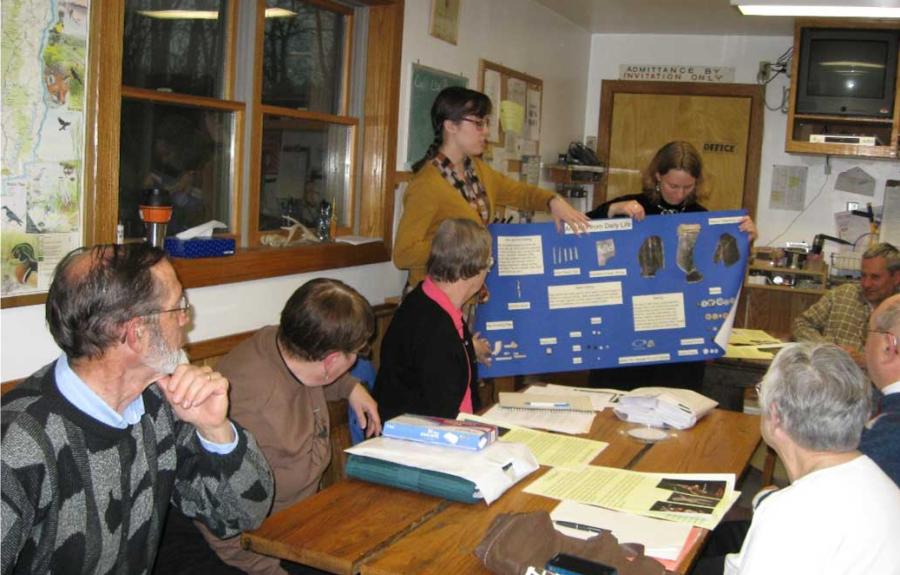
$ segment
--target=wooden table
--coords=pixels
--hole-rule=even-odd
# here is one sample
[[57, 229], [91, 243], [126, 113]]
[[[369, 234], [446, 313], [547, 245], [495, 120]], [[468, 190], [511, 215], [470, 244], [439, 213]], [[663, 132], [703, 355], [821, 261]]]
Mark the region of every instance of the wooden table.
[[[473, 553], [494, 518], [503, 513], [553, 509], [559, 501], [523, 492], [523, 488], [547, 469], [542, 468], [516, 485], [490, 506], [479, 504], [468, 505], [352, 480], [342, 481], [299, 503], [272, 516], [259, 529], [242, 535], [244, 545], [255, 551], [307, 564], [330, 572], [351, 575], [391, 575], [425, 573], [488, 573]], [[649, 445], [637, 442], [623, 433], [629, 427], [607, 410], [597, 415], [589, 437], [611, 444], [594, 460], [593, 464], [654, 472], [703, 473], [734, 473], [738, 478], [744, 472], [760, 439], [758, 417], [716, 409], [690, 430], [674, 432], [674, 437], [660, 443]]]

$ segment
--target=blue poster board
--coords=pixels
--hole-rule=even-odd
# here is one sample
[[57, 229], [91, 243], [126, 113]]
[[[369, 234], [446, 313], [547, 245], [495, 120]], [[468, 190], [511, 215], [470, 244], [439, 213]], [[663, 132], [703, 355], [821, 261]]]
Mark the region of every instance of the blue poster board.
[[490, 377], [711, 359], [724, 355], [749, 252], [748, 235], [737, 228], [744, 211], [730, 211], [651, 216], [640, 222], [625, 218], [592, 221], [589, 234], [558, 233], [552, 223], [490, 225], [496, 264], [485, 281], [491, 298], [478, 307], [474, 330], [492, 342], [492, 367], [478, 367], [481, 376]]

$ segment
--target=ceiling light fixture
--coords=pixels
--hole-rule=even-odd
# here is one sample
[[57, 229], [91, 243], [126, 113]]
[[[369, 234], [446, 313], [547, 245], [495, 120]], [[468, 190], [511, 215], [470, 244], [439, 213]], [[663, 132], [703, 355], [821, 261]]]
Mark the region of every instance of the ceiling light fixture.
[[[146, 17], [165, 20], [214, 20], [218, 19], [218, 12], [213, 10], [176, 10], [139, 10], [138, 13]], [[265, 18], [277, 18], [292, 17], [297, 15], [297, 13], [283, 8], [267, 8], [265, 11]]]
[[760, 16], [788, 16], [811, 17], [860, 18], [900, 18], [900, 1], [892, 0], [731, 0], [731, 4], [738, 7], [743, 15]]

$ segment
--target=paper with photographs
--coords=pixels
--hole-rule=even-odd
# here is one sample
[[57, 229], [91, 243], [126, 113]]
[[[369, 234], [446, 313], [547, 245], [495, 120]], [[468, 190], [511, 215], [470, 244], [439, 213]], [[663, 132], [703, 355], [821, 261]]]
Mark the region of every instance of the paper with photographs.
[[586, 466], [581, 469], [554, 468], [526, 487], [525, 492], [561, 500], [566, 500], [595, 505], [619, 511], [696, 525], [708, 529], [715, 527], [740, 494], [734, 490], [735, 479], [733, 474], [691, 474], [645, 473], [601, 466]]

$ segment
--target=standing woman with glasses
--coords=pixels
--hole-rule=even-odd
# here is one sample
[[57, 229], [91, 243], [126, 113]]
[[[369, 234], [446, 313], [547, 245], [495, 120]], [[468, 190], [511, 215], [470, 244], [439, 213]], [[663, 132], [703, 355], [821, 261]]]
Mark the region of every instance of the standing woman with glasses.
[[409, 292], [394, 315], [381, 345], [380, 367], [375, 384], [375, 395], [383, 421], [404, 413], [451, 418], [455, 418], [460, 412], [472, 413], [479, 408], [477, 389], [478, 374], [473, 340], [463, 314], [463, 305], [480, 290], [493, 263], [490, 235], [481, 223], [466, 219], [445, 219], [438, 227], [431, 244], [425, 279]]
[[587, 226], [587, 218], [554, 192], [511, 179], [493, 170], [480, 157], [485, 148], [488, 131], [488, 118], [492, 108], [490, 99], [483, 93], [460, 87], [447, 87], [439, 93], [431, 109], [431, 118], [434, 140], [423, 158], [412, 166], [414, 175], [405, 192], [403, 214], [400, 221], [393, 252], [393, 261], [398, 268], [410, 270], [406, 289], [414, 288], [423, 279], [432, 239], [441, 223], [450, 218], [468, 219], [485, 226], [493, 220], [498, 204], [533, 211], [549, 211], [560, 228], [563, 221], [581, 230]]

